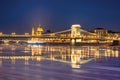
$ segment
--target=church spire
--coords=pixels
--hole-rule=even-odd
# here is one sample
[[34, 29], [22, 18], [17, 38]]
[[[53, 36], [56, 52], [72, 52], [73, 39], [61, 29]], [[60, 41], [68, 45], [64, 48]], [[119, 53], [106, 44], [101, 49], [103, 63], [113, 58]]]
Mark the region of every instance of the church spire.
[[32, 28], [32, 36], [36, 35], [35, 34], [34, 25]]

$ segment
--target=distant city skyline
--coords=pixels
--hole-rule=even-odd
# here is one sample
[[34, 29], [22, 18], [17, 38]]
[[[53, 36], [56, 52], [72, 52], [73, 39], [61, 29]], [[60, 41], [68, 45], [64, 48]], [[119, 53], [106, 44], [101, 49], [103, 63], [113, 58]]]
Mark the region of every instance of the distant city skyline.
[[120, 31], [120, 4], [119, 6], [120, 1], [118, 0], [0, 0], [0, 32], [7, 33], [16, 32], [19, 34], [26, 32], [31, 32], [31, 30], [33, 26], [38, 26], [36, 25], [41, 24], [42, 27], [43, 25], [44, 30], [58, 31], [68, 29], [70, 28], [72, 24], [80, 24], [82, 27], [82, 29], [89, 30], [89, 31], [94, 29], [98, 27], [108, 29], [106, 30], [118, 31], [116, 32]]

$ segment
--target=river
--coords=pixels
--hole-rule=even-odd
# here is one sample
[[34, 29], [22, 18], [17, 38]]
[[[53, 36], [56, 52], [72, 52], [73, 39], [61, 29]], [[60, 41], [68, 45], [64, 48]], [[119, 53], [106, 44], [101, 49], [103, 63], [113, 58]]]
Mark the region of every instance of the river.
[[0, 47], [0, 80], [119, 80], [120, 78], [120, 46], [79, 46], [59, 45], [38, 45], [18, 44], [1, 44]]

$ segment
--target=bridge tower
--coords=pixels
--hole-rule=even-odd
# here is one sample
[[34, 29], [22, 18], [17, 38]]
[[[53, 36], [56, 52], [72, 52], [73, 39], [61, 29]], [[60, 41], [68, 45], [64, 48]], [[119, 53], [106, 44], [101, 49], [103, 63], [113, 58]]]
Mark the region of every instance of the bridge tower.
[[72, 25], [71, 28], [71, 38], [75, 38], [80, 37], [80, 30], [81, 26], [79, 25]]
[[73, 44], [73, 45], [77, 42], [81, 42], [81, 39], [79, 39], [81, 35], [81, 34], [80, 30], [81, 26], [77, 24], [73, 25], [71, 27], [71, 44]]

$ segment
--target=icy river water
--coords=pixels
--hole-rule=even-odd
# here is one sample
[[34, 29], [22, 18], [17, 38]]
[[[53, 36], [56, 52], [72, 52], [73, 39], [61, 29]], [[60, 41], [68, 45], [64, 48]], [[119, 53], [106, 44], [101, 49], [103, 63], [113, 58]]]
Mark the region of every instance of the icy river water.
[[60, 45], [38, 45], [18, 44], [0, 44], [0, 80], [120, 80], [120, 46], [78, 46]]

